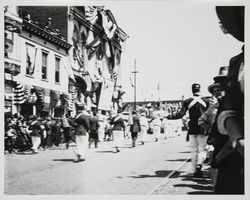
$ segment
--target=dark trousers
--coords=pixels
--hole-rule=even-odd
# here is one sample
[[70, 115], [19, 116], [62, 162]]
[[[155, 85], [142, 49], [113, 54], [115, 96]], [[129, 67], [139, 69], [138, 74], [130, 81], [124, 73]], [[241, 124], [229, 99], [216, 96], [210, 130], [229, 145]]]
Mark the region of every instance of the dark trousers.
[[94, 141], [95, 148], [99, 147], [98, 146], [99, 136], [98, 135], [98, 131], [90, 131], [89, 143], [89, 147], [91, 147], [91, 145]]
[[132, 141], [132, 146], [134, 147], [135, 146], [138, 135], [138, 132], [133, 132], [131, 133]]
[[64, 127], [63, 130], [64, 138], [64, 142], [67, 143], [71, 140], [72, 140], [71, 137], [70, 131], [70, 127]]

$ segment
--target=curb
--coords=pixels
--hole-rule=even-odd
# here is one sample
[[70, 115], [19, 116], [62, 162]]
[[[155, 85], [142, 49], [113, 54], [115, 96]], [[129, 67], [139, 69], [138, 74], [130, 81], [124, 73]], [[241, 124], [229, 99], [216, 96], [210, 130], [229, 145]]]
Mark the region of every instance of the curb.
[[156, 194], [162, 189], [162, 187], [170, 181], [172, 176], [178, 171], [186, 165], [186, 163], [190, 161], [191, 159], [189, 158], [187, 159], [177, 167], [178, 168], [174, 170], [169, 174], [157, 185], [151, 190], [147, 193], [145, 194], [149, 195]]

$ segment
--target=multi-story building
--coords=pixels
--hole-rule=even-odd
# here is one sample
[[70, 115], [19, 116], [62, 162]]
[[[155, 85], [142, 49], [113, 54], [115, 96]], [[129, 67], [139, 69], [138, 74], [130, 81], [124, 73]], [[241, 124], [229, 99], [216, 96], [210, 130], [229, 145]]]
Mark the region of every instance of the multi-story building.
[[[68, 50], [70, 49], [71, 45], [66, 42], [64, 38], [60, 37], [57, 31], [52, 28], [50, 18], [45, 27], [37, 22], [32, 20], [29, 14], [21, 15], [22, 21], [22, 28], [18, 36], [18, 42], [16, 48], [20, 66], [18, 74], [12, 74], [13, 87], [12, 92], [13, 99], [12, 113], [19, 113], [28, 115], [33, 114], [45, 115], [50, 114], [57, 110], [63, 112], [65, 108], [61, 105], [66, 105], [63, 100], [65, 96], [65, 103], [69, 97], [68, 92], [69, 77], [71, 68], [68, 61]], [[53, 106], [53, 102], [55, 102]]]
[[15, 76], [20, 73], [21, 65], [21, 47], [19, 34], [21, 33], [21, 29], [22, 19], [18, 16], [17, 12], [16, 7], [5, 6], [4, 9], [4, 28], [5, 26], [4, 33], [4, 42], [5, 46], [4, 51], [4, 86], [5, 84], [4, 91], [4, 107], [5, 113], [13, 113], [17, 111], [13, 109], [14, 105], [13, 103], [14, 97], [14, 92], [15, 85], [14, 76]]
[[[14, 76], [16, 96], [22, 96], [18, 93], [23, 90], [26, 97], [25, 101], [19, 98], [14, 99], [15, 106], [17, 112], [24, 112], [41, 113], [45, 112], [54, 113], [58, 113], [58, 108], [63, 108], [63, 112], [68, 111], [75, 111], [79, 104], [85, 103], [89, 109], [110, 110], [117, 108], [116, 104], [120, 101], [122, 94], [120, 80], [120, 74], [122, 45], [128, 37], [118, 26], [111, 12], [103, 6], [85, 6], [75, 7], [60, 6], [56, 7], [38, 6], [21, 6], [17, 8], [19, 16], [23, 19], [22, 28], [20, 35], [20, 61], [21, 69], [19, 74]], [[62, 101], [62, 106], [59, 105]]]

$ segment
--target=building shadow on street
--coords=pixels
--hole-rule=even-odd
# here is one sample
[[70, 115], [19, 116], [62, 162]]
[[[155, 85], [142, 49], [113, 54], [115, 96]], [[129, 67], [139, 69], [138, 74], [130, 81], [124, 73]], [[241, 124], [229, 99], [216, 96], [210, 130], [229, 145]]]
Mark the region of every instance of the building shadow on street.
[[73, 159], [53, 159], [53, 161], [57, 161], [66, 162], [73, 162], [75, 160]]
[[195, 184], [176, 184], [172, 186], [175, 187], [184, 187], [184, 188], [188, 187], [194, 189], [192, 190], [197, 190], [195, 191], [190, 192], [187, 194], [213, 194], [213, 187], [211, 185], [207, 185], [197, 184], [193, 183]]
[[97, 153], [115, 153], [111, 150], [96, 150], [98, 151], [94, 151]]
[[173, 187], [180, 188], [190, 188], [194, 190], [196, 191], [193, 191], [186, 193], [188, 194], [196, 194], [200, 195], [205, 194], [214, 194], [213, 189], [213, 187], [211, 183], [211, 177], [210, 179], [209, 169], [205, 169], [207, 170], [203, 170], [203, 177], [201, 178], [195, 178], [193, 177], [193, 173], [187, 173], [183, 174], [179, 173], [178, 177], [181, 178], [181, 182], [178, 184], [173, 185]]
[[173, 170], [158, 170], [160, 171], [155, 171], [155, 175], [152, 175], [144, 174], [136, 176], [128, 176], [131, 178], [151, 178], [155, 177], [157, 178], [161, 177], [163, 178], [169, 175]]
[[[187, 160], [188, 159], [170, 159], [165, 161], [170, 161], [183, 162]], [[189, 162], [190, 162], [190, 160], [186, 161]]]
[[181, 151], [183, 152], [178, 152], [181, 153], [192, 153], [189, 151]]

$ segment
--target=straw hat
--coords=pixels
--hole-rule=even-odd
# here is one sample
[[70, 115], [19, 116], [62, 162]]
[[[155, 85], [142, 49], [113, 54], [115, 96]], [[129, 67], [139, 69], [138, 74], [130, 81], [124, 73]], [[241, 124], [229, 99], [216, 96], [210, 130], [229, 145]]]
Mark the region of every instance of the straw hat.
[[213, 89], [216, 87], [220, 87], [219, 88], [221, 87], [220, 83], [216, 83], [216, 82], [212, 84], [208, 87], [208, 91], [212, 94], [213, 93]]

